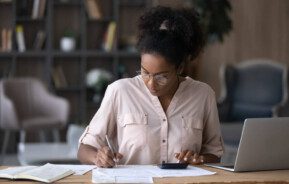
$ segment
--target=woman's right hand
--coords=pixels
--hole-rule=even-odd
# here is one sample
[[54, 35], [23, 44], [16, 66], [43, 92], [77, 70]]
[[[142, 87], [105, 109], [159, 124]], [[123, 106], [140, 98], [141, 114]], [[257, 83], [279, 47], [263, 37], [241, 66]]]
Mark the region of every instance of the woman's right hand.
[[[82, 164], [93, 164], [99, 167], [103, 167], [107, 168], [108, 167], [112, 167], [116, 165], [119, 159], [120, 160], [123, 157], [122, 154], [118, 153], [114, 153], [114, 154], [110, 151], [109, 147], [106, 146], [101, 148], [102, 149], [96, 149], [96, 148], [89, 145], [81, 144], [80, 144], [77, 157]], [[115, 158], [115, 162], [114, 160]]]
[[107, 168], [114, 167], [123, 156], [119, 153], [112, 153], [108, 146], [105, 146], [100, 149], [99, 148], [94, 156], [93, 161], [93, 162], [96, 166], [101, 167]]

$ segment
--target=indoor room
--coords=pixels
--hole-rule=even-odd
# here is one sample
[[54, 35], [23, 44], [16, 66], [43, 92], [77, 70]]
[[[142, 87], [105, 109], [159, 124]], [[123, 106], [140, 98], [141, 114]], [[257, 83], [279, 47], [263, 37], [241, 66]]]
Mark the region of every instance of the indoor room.
[[[280, 175], [282, 183], [288, 183], [289, 153], [288, 135], [282, 133], [289, 130], [288, 74], [289, 56], [289, 0], [78, 0], [0, 0], [0, 147], [1, 151], [0, 170], [10, 166], [39, 166], [47, 164], [86, 164], [101, 168], [117, 166], [117, 153], [123, 151], [129, 156], [121, 155], [119, 165], [139, 165], [173, 163], [183, 163], [201, 166], [215, 162], [235, 164], [235, 171], [284, 170]], [[257, 166], [263, 158], [250, 161], [252, 169], [245, 168], [244, 164], [237, 168], [237, 160], [249, 155], [249, 153], [261, 151], [278, 150], [263, 159], [274, 159], [275, 165]], [[96, 156], [95, 161], [88, 160], [91, 153], [100, 154], [105, 146], [113, 157], [112, 164], [102, 161]], [[235, 177], [241, 181], [245, 178], [250, 179], [254, 182], [268, 182], [257, 177], [242, 174]], [[152, 182], [187, 182], [191, 179], [156, 180]], [[277, 155], [288, 161], [278, 164]], [[218, 173], [220, 170], [211, 167], [212, 172]], [[103, 181], [95, 179], [93, 182]]]

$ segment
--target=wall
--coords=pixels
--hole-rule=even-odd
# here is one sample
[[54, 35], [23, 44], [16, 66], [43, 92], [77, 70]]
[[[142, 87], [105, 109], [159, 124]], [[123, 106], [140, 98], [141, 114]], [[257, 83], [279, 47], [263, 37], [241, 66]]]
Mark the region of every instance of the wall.
[[289, 1], [287, 0], [230, 0], [233, 10], [231, 14], [233, 22], [233, 31], [227, 36], [222, 44], [218, 43], [212, 44], [207, 46], [199, 64], [199, 80], [206, 82], [213, 88], [219, 97], [220, 92], [219, 73], [220, 66], [224, 63], [236, 63], [241, 62], [247, 59], [258, 58], [266, 58], [274, 60], [279, 63], [286, 63], [289, 67]]

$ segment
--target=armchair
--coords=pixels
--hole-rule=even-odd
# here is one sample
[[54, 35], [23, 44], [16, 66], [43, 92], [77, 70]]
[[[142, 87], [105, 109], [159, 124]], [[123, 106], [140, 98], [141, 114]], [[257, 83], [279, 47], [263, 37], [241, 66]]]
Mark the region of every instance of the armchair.
[[220, 74], [221, 76], [221, 96], [218, 103], [218, 107], [220, 119], [221, 122], [242, 122], [247, 118], [270, 117], [274, 115], [278, 115], [282, 108], [279, 106], [287, 101], [288, 89], [287, 82], [288, 75], [286, 66], [267, 60], [250, 60], [234, 66], [222, 66]]
[[217, 105], [218, 105], [219, 116], [221, 124], [221, 129], [225, 145], [229, 146], [229, 151], [232, 147], [237, 148], [238, 146], [242, 130], [243, 123], [246, 118], [271, 117], [274, 116], [289, 116], [288, 91], [288, 75], [286, 66], [269, 60], [261, 59], [255, 59], [242, 62], [235, 65], [223, 65], [220, 70], [221, 88], [221, 94]]
[[53, 95], [49, 93], [45, 87], [39, 80], [32, 78], [12, 78], [10, 79], [4, 79], [0, 81], [0, 128], [5, 131], [4, 140], [2, 146], [2, 158], [4, 158], [6, 151], [7, 145], [9, 140], [9, 136], [11, 131], [20, 131], [20, 142], [25, 142], [25, 135], [26, 131], [32, 131], [40, 133], [43, 131], [49, 130], [53, 131], [54, 139], [59, 142], [59, 134], [58, 129], [65, 127], [68, 118], [69, 110], [69, 105], [67, 101], [63, 98], [58, 97]]

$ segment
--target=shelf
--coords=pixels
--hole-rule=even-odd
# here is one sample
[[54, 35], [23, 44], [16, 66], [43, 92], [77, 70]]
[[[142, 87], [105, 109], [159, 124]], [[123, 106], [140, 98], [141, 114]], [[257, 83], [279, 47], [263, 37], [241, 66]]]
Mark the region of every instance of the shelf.
[[[100, 104], [86, 99], [92, 94], [87, 89], [85, 82], [87, 73], [94, 68], [100, 68], [109, 71], [116, 80], [119, 75], [119, 66], [123, 67], [125, 76], [132, 76], [139, 63], [133, 61], [139, 61], [140, 54], [130, 47], [129, 43], [121, 45], [122, 38], [134, 34], [137, 26], [133, 24], [132, 18], [136, 18], [136, 13], [145, 8], [150, 4], [149, 0], [95, 0], [99, 2], [100, 10], [102, 15], [100, 19], [90, 19], [90, 17], [95, 17], [92, 12], [88, 12], [88, 8], [85, 3], [86, 0], [46, 0], [46, 4], [43, 17], [36, 19], [32, 19], [31, 15], [33, 11], [33, 4], [36, 0], [11, 0], [10, 2], [0, 3], [0, 28], [10, 27], [13, 31], [12, 39], [13, 49], [11, 52], [0, 52], [0, 67], [5, 68], [5, 76], [19, 76], [29, 76], [43, 79], [49, 89], [68, 100], [71, 105], [70, 121], [85, 121], [90, 117], [92, 112], [100, 106]], [[74, 32], [77, 43], [74, 51], [68, 52], [64, 52], [60, 50], [59, 42], [67, 30]], [[104, 42], [104, 35], [108, 33], [109, 24], [112, 20], [116, 23], [114, 42], [112, 51], [108, 52], [101, 49]], [[17, 24], [22, 24], [24, 31], [24, 38], [26, 45], [26, 52], [18, 52], [15, 28]], [[43, 46], [41, 50], [34, 50], [34, 45], [39, 30], [45, 31]], [[124, 14], [125, 20], [121, 22], [122, 14]], [[131, 27], [128, 29], [122, 29], [126, 26]], [[68, 84], [66, 85], [54, 85], [56, 84]], [[61, 82], [64, 78], [66, 82]], [[132, 9], [136, 11], [127, 11]], [[57, 87], [55, 86], [66, 86], [64, 87]]]
[[85, 52], [85, 55], [88, 57], [132, 57], [132, 58], [136, 57], [140, 57], [139, 53], [137, 52], [120, 51], [115, 51], [109, 52], [98, 50], [89, 50]]
[[75, 51], [68, 52], [58, 51], [53, 51], [52, 54], [54, 57], [81, 57], [83, 55], [83, 51], [77, 50]]
[[79, 1], [65, 0], [67, 1], [63, 0], [61, 1], [56, 1], [52, 4], [58, 6], [81, 6], [81, 3], [83, 2]]
[[127, 51], [119, 51], [118, 54], [119, 57], [130, 57], [128, 58], [132, 57], [130, 58], [140, 57], [140, 54], [137, 52], [135, 52], [131, 51], [133, 52]]
[[15, 54], [13, 52], [0, 52], [0, 57], [11, 57]]
[[16, 55], [18, 57], [44, 57], [46, 56], [46, 52], [44, 51], [34, 51], [30, 50], [32, 51], [18, 52], [17, 50], [14, 55]]
[[111, 17], [105, 17], [103, 18], [97, 19], [93, 19], [87, 18], [87, 22], [90, 23], [104, 23], [112, 21], [113, 21], [115, 20]]
[[146, 0], [123, 0], [120, 2], [120, 6], [123, 7], [144, 7], [146, 4]]
[[113, 57], [117, 55], [117, 53], [115, 52], [108, 52], [100, 50], [87, 50], [85, 53], [86, 56], [89, 57]]
[[30, 22], [37, 23], [41, 23], [45, 21], [45, 18], [41, 18], [33, 19], [31, 17], [27, 16], [23, 17], [17, 17], [16, 20], [17, 23], [22, 22]]

